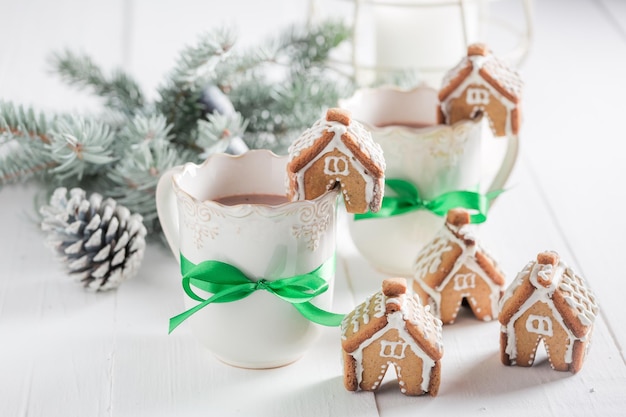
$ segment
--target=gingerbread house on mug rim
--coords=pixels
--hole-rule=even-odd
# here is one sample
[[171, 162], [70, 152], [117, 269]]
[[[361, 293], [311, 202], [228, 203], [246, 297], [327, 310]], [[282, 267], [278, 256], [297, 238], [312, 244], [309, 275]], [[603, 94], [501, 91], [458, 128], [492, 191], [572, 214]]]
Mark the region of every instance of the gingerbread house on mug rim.
[[414, 294], [407, 293], [407, 284], [405, 278], [392, 278], [383, 281], [382, 290], [369, 297], [344, 318], [341, 328], [344, 370], [344, 383], [347, 390], [354, 391], [358, 389], [373, 391], [378, 388], [389, 366], [394, 364], [401, 391], [406, 395], [420, 395], [428, 392], [432, 397], [437, 395], [440, 382], [440, 363], [443, 353], [441, 321], [428, 312], [428, 308], [421, 305]]
[[477, 242], [469, 228], [470, 214], [466, 209], [453, 209], [448, 212], [445, 225], [432, 241], [421, 250], [415, 262], [413, 288], [423, 303], [430, 305], [434, 314], [446, 324], [450, 324], [454, 322], [464, 299], [468, 301], [469, 306], [476, 317], [485, 321], [496, 319], [498, 312], [498, 302], [503, 292], [505, 280], [503, 274], [494, 260]]
[[490, 50], [483, 44], [473, 44], [468, 47], [467, 54], [458, 65], [446, 74], [439, 95], [440, 104], [438, 113], [439, 123], [452, 124], [461, 120], [473, 119], [480, 113], [486, 114], [491, 128], [495, 136], [517, 135], [521, 122], [521, 115], [520, 102], [523, 83], [518, 73], [510, 68], [492, 54]]
[[358, 122], [351, 120], [350, 114], [346, 109], [332, 108], [327, 111], [325, 118], [320, 119], [293, 142], [289, 149], [290, 159], [287, 166], [290, 198], [294, 200], [313, 199], [340, 185], [347, 211], [351, 213], [364, 213], [368, 211], [376, 212], [380, 208], [384, 186], [385, 161], [380, 146], [374, 142], [369, 132]]
[[517, 365], [527, 367], [532, 365], [539, 342], [543, 340], [552, 368], [559, 371], [569, 371], [576, 374], [581, 368], [589, 346], [594, 322], [599, 310], [594, 295], [587, 287], [583, 278], [577, 275], [553, 252], [542, 252], [537, 257], [537, 261], [528, 263], [507, 289], [501, 301], [501, 309], [499, 320], [502, 326], [500, 342], [502, 362], [506, 365]]

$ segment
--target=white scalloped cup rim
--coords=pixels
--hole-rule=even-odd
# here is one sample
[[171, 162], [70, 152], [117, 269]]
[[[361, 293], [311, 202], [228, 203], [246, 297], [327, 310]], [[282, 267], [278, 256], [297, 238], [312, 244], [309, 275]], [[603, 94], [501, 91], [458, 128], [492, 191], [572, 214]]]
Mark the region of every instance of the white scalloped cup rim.
[[[262, 149], [260, 150], [251, 150], [239, 155], [232, 155], [221, 153], [212, 154], [206, 160], [199, 164], [187, 163], [181, 166], [179, 171], [173, 175], [173, 185], [176, 192], [184, 194], [195, 203], [209, 206], [224, 212], [233, 217], [243, 217], [255, 212], [265, 216], [271, 215], [276, 216], [302, 208], [313, 206], [323, 201], [337, 199], [338, 191], [332, 190], [312, 200], [287, 201], [276, 205], [261, 203], [243, 203], [228, 205], [214, 200], [234, 195], [255, 194], [266, 194], [287, 196], [286, 172], [287, 156], [278, 155], [271, 151]], [[267, 167], [266, 171], [262, 173], [267, 175], [249, 175], [246, 180], [255, 182], [241, 181], [240, 176], [227, 184], [235, 186], [235, 192], [229, 185], [229, 191], [220, 195], [210, 196], [210, 186], [211, 180], [218, 180], [218, 175], [221, 170], [216, 164], [249, 164], [250, 160], [254, 160], [261, 167]], [[265, 171], [260, 167], [257, 171]], [[276, 185], [281, 183], [281, 189]], [[203, 177], [203, 181], [196, 180]]]
[[480, 118], [460, 121], [452, 125], [443, 125], [437, 123], [438, 99], [438, 91], [426, 85], [422, 84], [407, 90], [392, 86], [384, 86], [358, 89], [351, 97], [339, 100], [339, 106], [349, 110], [353, 118], [363, 124], [373, 135], [384, 136], [412, 136], [418, 133], [425, 133], [429, 131], [455, 129], [462, 125], [475, 125], [481, 122]]

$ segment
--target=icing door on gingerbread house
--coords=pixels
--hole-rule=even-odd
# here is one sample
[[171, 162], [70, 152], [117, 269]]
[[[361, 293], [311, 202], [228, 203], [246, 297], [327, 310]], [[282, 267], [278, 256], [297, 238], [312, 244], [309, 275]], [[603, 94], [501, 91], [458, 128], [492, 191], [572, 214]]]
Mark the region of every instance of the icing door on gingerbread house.
[[366, 341], [357, 353], [370, 360], [362, 362], [362, 376], [360, 388], [364, 390], [376, 390], [382, 381], [389, 367], [393, 364], [399, 383], [401, 392], [407, 395], [419, 395], [428, 390], [430, 375], [432, 366], [423, 367], [425, 354], [417, 345], [409, 334], [405, 332], [401, 333], [398, 329], [389, 329], [370, 341]]
[[550, 363], [555, 370], [577, 372], [581, 369], [590, 341], [591, 333], [598, 309], [594, 296], [586, 286], [585, 280], [563, 263], [555, 252], [543, 252], [538, 254], [536, 262], [531, 262], [522, 270], [511, 284], [502, 299], [499, 320], [502, 325], [500, 341], [502, 362], [506, 365], [517, 365], [527, 367], [533, 364], [536, 351], [541, 341], [544, 342]]
[[[359, 172], [363, 169], [356, 166], [359, 162], [352, 156], [348, 155], [336, 148], [322, 155], [313, 162], [309, 168], [304, 174], [304, 181], [311, 186], [309, 191], [311, 195], [321, 195], [327, 190], [336, 186], [340, 186], [346, 206], [352, 209], [351, 212], [366, 212], [368, 209], [368, 203], [365, 198], [367, 185], [365, 180]], [[350, 182], [349, 193], [347, 189], [348, 180]], [[320, 178], [325, 179], [320, 182]]]
[[506, 134], [506, 123], [508, 115], [507, 107], [503, 103], [501, 98], [497, 98], [486, 85], [476, 84], [470, 84], [464, 90], [461, 95], [450, 100], [449, 113], [449, 123], [453, 124], [462, 120], [475, 119], [481, 114], [486, 114], [492, 129], [498, 137]]
[[531, 350], [518, 349], [516, 361], [520, 366], [529, 366], [533, 364], [536, 350], [542, 340], [547, 348], [548, 356], [553, 367], [557, 370], [564, 371], [568, 371], [568, 365], [563, 359], [565, 353], [560, 351], [559, 347], [567, 348], [571, 346], [575, 336], [562, 324], [563, 322], [554, 306], [542, 301], [538, 301], [516, 319], [514, 325], [517, 339], [516, 344], [519, 346], [532, 346], [535, 348]]
[[325, 118], [319, 120], [292, 143], [289, 149], [290, 160], [287, 165], [289, 184], [289, 196], [291, 200], [312, 200], [336, 187], [340, 187], [347, 211], [351, 213], [364, 213], [369, 210], [375, 212], [380, 209], [384, 184], [385, 163], [380, 146], [374, 142], [369, 132], [359, 123], [352, 120], [346, 109], [328, 109]]
[[383, 281], [383, 289], [361, 303], [343, 319], [341, 328], [344, 369], [344, 386], [351, 391], [362, 390], [373, 391], [379, 388], [389, 367], [394, 366], [401, 392], [407, 395], [420, 395], [427, 392], [434, 397], [438, 392], [440, 376], [440, 360], [443, 354], [441, 321], [435, 318], [428, 309], [423, 307], [415, 296], [407, 293], [407, 284], [405, 278], [390, 278]]
[[474, 315], [477, 319], [488, 321], [494, 319], [497, 315], [497, 302], [499, 298], [499, 291], [493, 291], [491, 286], [486, 280], [491, 279], [483, 272], [479, 273], [464, 265], [460, 269], [452, 274], [447, 282], [438, 292], [446, 295], [441, 297], [439, 309], [441, 313], [441, 320], [445, 323], [453, 323], [460, 309], [461, 304], [466, 300]]

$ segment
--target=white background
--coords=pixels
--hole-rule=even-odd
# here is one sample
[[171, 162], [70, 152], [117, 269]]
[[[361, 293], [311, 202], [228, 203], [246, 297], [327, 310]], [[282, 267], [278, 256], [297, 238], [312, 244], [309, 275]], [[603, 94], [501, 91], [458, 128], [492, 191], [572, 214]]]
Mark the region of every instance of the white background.
[[[167, 320], [183, 308], [176, 263], [168, 250], [155, 244], [149, 247], [140, 273], [117, 291], [103, 294], [89, 294], [68, 279], [47, 248], [32, 216], [36, 186], [9, 186], [0, 191], [0, 413], [4, 416], [162, 416], [252, 415], [315, 416], [504, 415], [624, 415], [626, 408], [626, 327], [622, 321], [626, 278], [624, 271], [626, 144], [623, 122], [626, 111], [626, 3], [618, 0], [542, 0], [535, 5], [535, 35], [530, 54], [520, 71], [526, 83], [520, 157], [507, 191], [493, 208], [488, 222], [479, 231], [483, 242], [499, 260], [510, 282], [518, 271], [541, 250], [554, 249], [586, 280], [598, 296], [601, 310], [588, 359], [578, 375], [551, 371], [543, 352], [533, 368], [509, 368], [499, 364], [498, 323], [482, 323], [465, 316], [444, 331], [445, 352], [439, 397], [403, 397], [392, 378], [377, 394], [346, 392], [342, 386], [338, 329], [325, 329], [319, 342], [303, 359], [287, 367], [265, 371], [242, 370], [223, 365], [197, 344], [185, 326], [167, 337]], [[0, 0], [0, 97], [48, 111], [96, 109], [98, 102], [67, 87], [50, 74], [46, 61], [51, 52], [66, 48], [87, 52], [106, 69], [121, 67], [136, 77], [152, 93], [184, 44], [193, 42], [198, 33], [223, 23], [238, 25], [244, 44], [306, 15], [306, 1], [231, 1], [65, 0]], [[356, 252], [343, 225], [339, 227], [340, 254], [334, 310], [346, 312], [380, 287], [380, 278]], [[492, 8], [510, 17], [518, 17], [514, 1], [495, 2]]]

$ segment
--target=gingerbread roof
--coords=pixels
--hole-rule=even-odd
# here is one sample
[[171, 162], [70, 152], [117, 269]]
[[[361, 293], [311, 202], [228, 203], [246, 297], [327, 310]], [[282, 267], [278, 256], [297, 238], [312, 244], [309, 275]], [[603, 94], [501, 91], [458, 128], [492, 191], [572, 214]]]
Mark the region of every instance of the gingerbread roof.
[[532, 306], [535, 301], [552, 301], [556, 311], [560, 314], [564, 325], [578, 338], [584, 337], [591, 329], [599, 310], [594, 296], [587, 286], [583, 278], [579, 276], [559, 258], [555, 252], [542, 252], [538, 256], [536, 261], [529, 262], [510, 285], [500, 302], [501, 308], [499, 319], [502, 325], [507, 325], [514, 316], [526, 307]]
[[469, 260], [473, 260], [476, 264], [495, 285], [502, 286], [505, 282], [504, 277], [491, 257], [477, 242], [469, 227], [470, 219], [469, 211], [462, 209], [453, 209], [448, 212], [445, 225], [430, 243], [426, 245], [418, 255], [415, 265], [415, 277], [431, 288], [442, 289], [453, 275]]
[[453, 92], [472, 74], [477, 74], [488, 84], [503, 96], [512, 102], [517, 104], [520, 100], [523, 83], [518, 73], [492, 54], [490, 50], [483, 44], [473, 44], [468, 47], [467, 56], [462, 59], [458, 64], [445, 75], [439, 95], [439, 100], [443, 101]]
[[370, 133], [359, 123], [351, 119], [349, 111], [337, 108], [332, 108], [327, 111], [326, 117], [318, 120], [298, 138], [293, 142], [289, 149], [290, 159], [288, 166], [289, 171], [296, 172], [303, 168], [330, 146], [349, 151], [371, 176], [378, 179], [384, 177], [385, 165], [382, 150], [378, 144], [374, 142]]
[[344, 318], [342, 325], [342, 346], [345, 351], [351, 353], [358, 349], [361, 344], [370, 338], [380, 330], [396, 322], [389, 318], [400, 316], [407, 331], [419, 347], [433, 360], [440, 360], [443, 354], [442, 331], [441, 321], [429, 313], [429, 306], [422, 306], [415, 294], [407, 293], [406, 278], [393, 278], [384, 280], [382, 290], [369, 297]]

